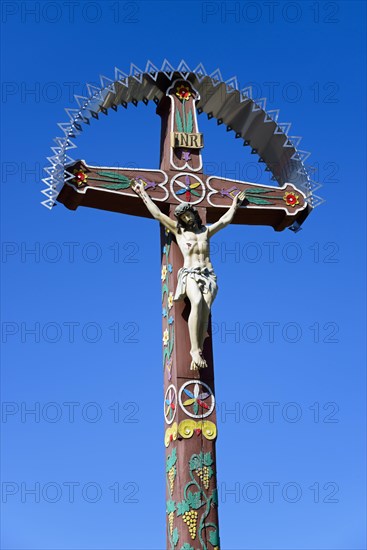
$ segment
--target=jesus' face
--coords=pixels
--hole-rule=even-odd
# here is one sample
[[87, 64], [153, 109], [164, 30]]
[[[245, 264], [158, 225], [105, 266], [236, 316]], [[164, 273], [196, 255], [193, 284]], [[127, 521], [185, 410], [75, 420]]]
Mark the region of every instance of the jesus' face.
[[187, 210], [187, 211], [182, 214], [181, 214], [180, 218], [185, 226], [188, 228], [192, 228], [195, 226], [196, 222], [196, 218], [194, 212]]

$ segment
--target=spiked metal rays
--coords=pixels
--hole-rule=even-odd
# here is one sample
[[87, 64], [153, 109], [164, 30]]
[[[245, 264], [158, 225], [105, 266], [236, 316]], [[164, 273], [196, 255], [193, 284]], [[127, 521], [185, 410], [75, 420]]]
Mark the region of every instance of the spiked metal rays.
[[51, 163], [45, 169], [47, 176], [42, 180], [47, 187], [41, 192], [48, 198], [41, 203], [50, 210], [55, 204], [55, 200], [62, 186], [75, 176], [67, 171], [67, 165], [75, 161], [68, 154], [69, 150], [77, 147], [73, 141], [82, 131], [86, 124], [90, 124], [91, 119], [98, 119], [100, 113], [107, 114], [109, 107], [116, 111], [119, 105], [127, 109], [129, 103], [136, 105], [140, 100], [146, 104], [151, 100], [158, 104], [172, 81], [178, 78], [191, 81], [201, 95], [201, 100], [197, 103], [198, 114], [206, 112], [209, 119], [215, 118], [219, 124], [225, 123], [229, 132], [234, 130], [236, 138], [243, 138], [245, 146], [251, 146], [252, 153], [259, 155], [259, 162], [266, 163], [266, 170], [273, 173], [272, 179], [280, 184], [291, 182], [306, 195], [308, 203], [314, 208], [325, 201], [312, 193], [322, 186], [310, 177], [313, 169], [304, 165], [311, 153], [297, 149], [302, 137], [289, 135], [291, 124], [278, 122], [279, 110], [266, 110], [266, 98], [253, 99], [252, 87], [248, 86], [240, 90], [236, 76], [224, 81], [219, 68], [208, 75], [201, 62], [193, 71], [183, 59], [176, 69], [165, 59], [160, 69], [149, 60], [144, 71], [132, 63], [128, 74], [115, 67], [114, 80], [100, 75], [100, 88], [87, 83], [88, 97], [74, 95], [77, 107], [65, 109], [69, 120], [58, 124], [63, 135], [54, 139], [56, 146], [51, 147], [52, 155], [46, 159]]

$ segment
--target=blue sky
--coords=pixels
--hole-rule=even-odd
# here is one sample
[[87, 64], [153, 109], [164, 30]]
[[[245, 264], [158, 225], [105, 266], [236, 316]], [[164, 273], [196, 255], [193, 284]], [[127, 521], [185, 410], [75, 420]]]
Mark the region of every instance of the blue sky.
[[[242, 86], [252, 83], [259, 97], [268, 96], [268, 109], [279, 108], [281, 122], [292, 122], [292, 135], [302, 135], [301, 148], [313, 152], [308, 164], [314, 165], [325, 203], [314, 211], [297, 235], [264, 227], [231, 226], [214, 237], [212, 257], [220, 288], [213, 310], [219, 438], [217, 443], [221, 541], [224, 550], [360, 550], [366, 548], [365, 527], [365, 211], [365, 60], [363, 30], [365, 4], [361, 2], [32, 2], [2, 2], [3, 131], [2, 136], [2, 402], [2, 548], [9, 550], [163, 550], [165, 543], [165, 497], [162, 398], [159, 227], [155, 221], [89, 209], [72, 212], [59, 205], [51, 212], [40, 206], [41, 173], [60, 122], [67, 120], [64, 107], [75, 107], [73, 93], [85, 95], [85, 82], [97, 82], [99, 74], [113, 78], [115, 66], [127, 72], [131, 61], [143, 69], [150, 58], [158, 67], [166, 57], [175, 66], [183, 57], [193, 69], [201, 61], [209, 73], [219, 67], [225, 80], [236, 74]], [[75, 156], [93, 164], [159, 168], [159, 121], [152, 106], [138, 105], [100, 119], [79, 138]], [[200, 116], [199, 125], [205, 137], [204, 161], [208, 170], [225, 176], [269, 183], [268, 176], [245, 147], [214, 122]]]

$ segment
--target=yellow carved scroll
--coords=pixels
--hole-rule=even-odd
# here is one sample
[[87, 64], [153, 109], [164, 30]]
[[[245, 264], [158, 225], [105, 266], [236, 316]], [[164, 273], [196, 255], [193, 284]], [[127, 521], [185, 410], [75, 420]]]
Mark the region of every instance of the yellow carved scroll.
[[178, 429], [177, 428], [177, 422], [174, 422], [170, 427], [166, 429], [165, 436], [165, 446], [168, 447], [171, 441], [176, 440], [177, 438]]
[[206, 439], [211, 440], [215, 439], [217, 435], [217, 431], [216, 426], [213, 422], [209, 421], [197, 421], [190, 419], [185, 420], [181, 421], [178, 427], [178, 434], [183, 438], [191, 438], [194, 434], [196, 432], [202, 433]]

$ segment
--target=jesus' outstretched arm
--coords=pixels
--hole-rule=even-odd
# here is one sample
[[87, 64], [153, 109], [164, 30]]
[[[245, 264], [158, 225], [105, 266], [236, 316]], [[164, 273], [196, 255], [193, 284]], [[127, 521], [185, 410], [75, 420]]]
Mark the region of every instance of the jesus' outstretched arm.
[[231, 206], [220, 219], [216, 222], [209, 226], [208, 236], [210, 237], [231, 223], [234, 217], [236, 210], [241, 202], [245, 197], [245, 192], [243, 191], [238, 193], [234, 198]]
[[168, 216], [162, 213], [155, 203], [152, 200], [147, 193], [144, 188], [144, 183], [140, 180], [132, 180], [131, 187], [135, 192], [142, 199], [152, 216], [156, 219], [161, 223], [175, 235], [177, 231], [177, 222], [172, 219]]

